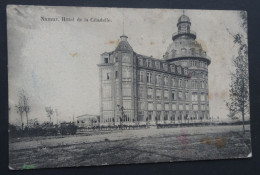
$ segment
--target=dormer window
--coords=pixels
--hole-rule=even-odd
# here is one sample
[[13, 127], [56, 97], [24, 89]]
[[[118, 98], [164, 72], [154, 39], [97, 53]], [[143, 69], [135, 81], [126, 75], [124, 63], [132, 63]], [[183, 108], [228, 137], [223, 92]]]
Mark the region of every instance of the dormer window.
[[187, 74], [187, 69], [184, 69], [184, 74], [187, 75], [188, 73]]
[[150, 59], [145, 60], [147, 61], [147, 67], [152, 67], [152, 63]]
[[160, 69], [160, 62], [156, 61], [155, 64], [156, 69]]
[[164, 71], [168, 71], [168, 67], [167, 63], [164, 63], [163, 66]]
[[138, 61], [138, 65], [143, 66], [143, 59], [139, 58]]
[[107, 63], [109, 62], [109, 58], [105, 57], [107, 58], [104, 58], [104, 62]]
[[178, 74], [181, 74], [181, 67], [177, 67], [177, 70]]
[[171, 65], [171, 72], [174, 72], [175, 74], [175, 65]]

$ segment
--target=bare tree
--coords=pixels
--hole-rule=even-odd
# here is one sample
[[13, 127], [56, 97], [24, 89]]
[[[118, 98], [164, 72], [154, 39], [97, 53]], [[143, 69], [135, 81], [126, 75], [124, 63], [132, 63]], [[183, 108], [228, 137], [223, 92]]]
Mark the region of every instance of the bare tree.
[[47, 116], [50, 120], [50, 124], [51, 123], [51, 119], [53, 114], [54, 114], [54, 109], [53, 111], [52, 107], [45, 107], [45, 111], [47, 112]]
[[19, 99], [18, 104], [15, 106], [16, 108], [17, 113], [19, 113], [21, 118], [22, 126], [22, 130], [23, 128], [23, 121], [22, 116], [25, 111], [27, 124], [28, 127], [28, 113], [29, 113], [31, 108], [29, 104], [29, 98], [26, 94], [24, 90], [20, 90], [18, 95]]
[[25, 114], [26, 114], [27, 126], [28, 128], [28, 113], [30, 112], [31, 108], [29, 104], [29, 97], [26, 96], [24, 90], [22, 94], [21, 94], [23, 101], [23, 106]]
[[20, 116], [21, 117], [21, 121], [22, 131], [23, 129], [23, 124], [24, 126], [23, 121], [23, 111], [24, 113], [23, 103], [21, 99], [19, 97], [19, 101], [17, 105], [15, 105], [16, 111]]
[[[245, 119], [245, 115], [249, 113], [249, 86], [248, 65], [248, 47], [246, 39], [243, 35], [244, 34], [237, 33], [239, 34], [232, 35], [234, 39], [234, 43], [238, 45], [238, 56], [236, 56], [233, 60], [233, 64], [235, 68], [235, 70], [231, 75], [230, 93], [229, 98], [230, 96], [230, 102], [226, 102], [226, 106], [227, 106], [230, 112], [230, 116], [233, 118], [235, 114], [240, 113], [242, 117], [243, 123], [243, 132], [245, 132], [245, 128], [244, 123]], [[246, 33], [247, 32], [246, 13], [241, 11], [240, 15], [243, 22], [242, 26]]]

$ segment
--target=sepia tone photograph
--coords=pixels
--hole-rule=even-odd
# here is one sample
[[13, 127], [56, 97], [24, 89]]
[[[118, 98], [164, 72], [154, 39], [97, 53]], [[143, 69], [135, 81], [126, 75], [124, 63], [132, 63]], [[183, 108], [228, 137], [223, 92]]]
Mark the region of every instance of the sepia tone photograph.
[[92, 7], [38, 6], [8, 5], [7, 10], [9, 115], [9, 168], [13, 170], [66, 167], [92, 166], [204, 160], [244, 158], [252, 158], [250, 126], [247, 24], [247, 11], [167, 9], [100, 8]]

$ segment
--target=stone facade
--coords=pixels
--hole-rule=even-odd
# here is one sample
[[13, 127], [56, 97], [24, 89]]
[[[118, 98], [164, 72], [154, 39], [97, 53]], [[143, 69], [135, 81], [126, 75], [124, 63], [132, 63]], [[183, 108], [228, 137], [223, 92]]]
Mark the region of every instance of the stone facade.
[[99, 66], [100, 92], [100, 122], [104, 125], [116, 125], [122, 122], [129, 124], [142, 123], [142, 122], [151, 124], [160, 123], [187, 123], [209, 121], [209, 114], [208, 85], [208, 66], [211, 61], [201, 46], [196, 40], [196, 33], [190, 30], [191, 23], [189, 17], [182, 15], [177, 22], [178, 32], [174, 33], [172, 37], [173, 42], [169, 46], [165, 54], [162, 59], [157, 59], [135, 53], [127, 40], [128, 36], [122, 35], [120, 43], [114, 51], [101, 54], [101, 58]]

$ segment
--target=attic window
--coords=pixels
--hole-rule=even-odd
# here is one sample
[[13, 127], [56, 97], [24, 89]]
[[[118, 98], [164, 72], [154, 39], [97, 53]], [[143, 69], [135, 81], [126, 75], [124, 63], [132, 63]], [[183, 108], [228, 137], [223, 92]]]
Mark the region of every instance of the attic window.
[[108, 58], [104, 58], [104, 62], [107, 63], [108, 63]]

